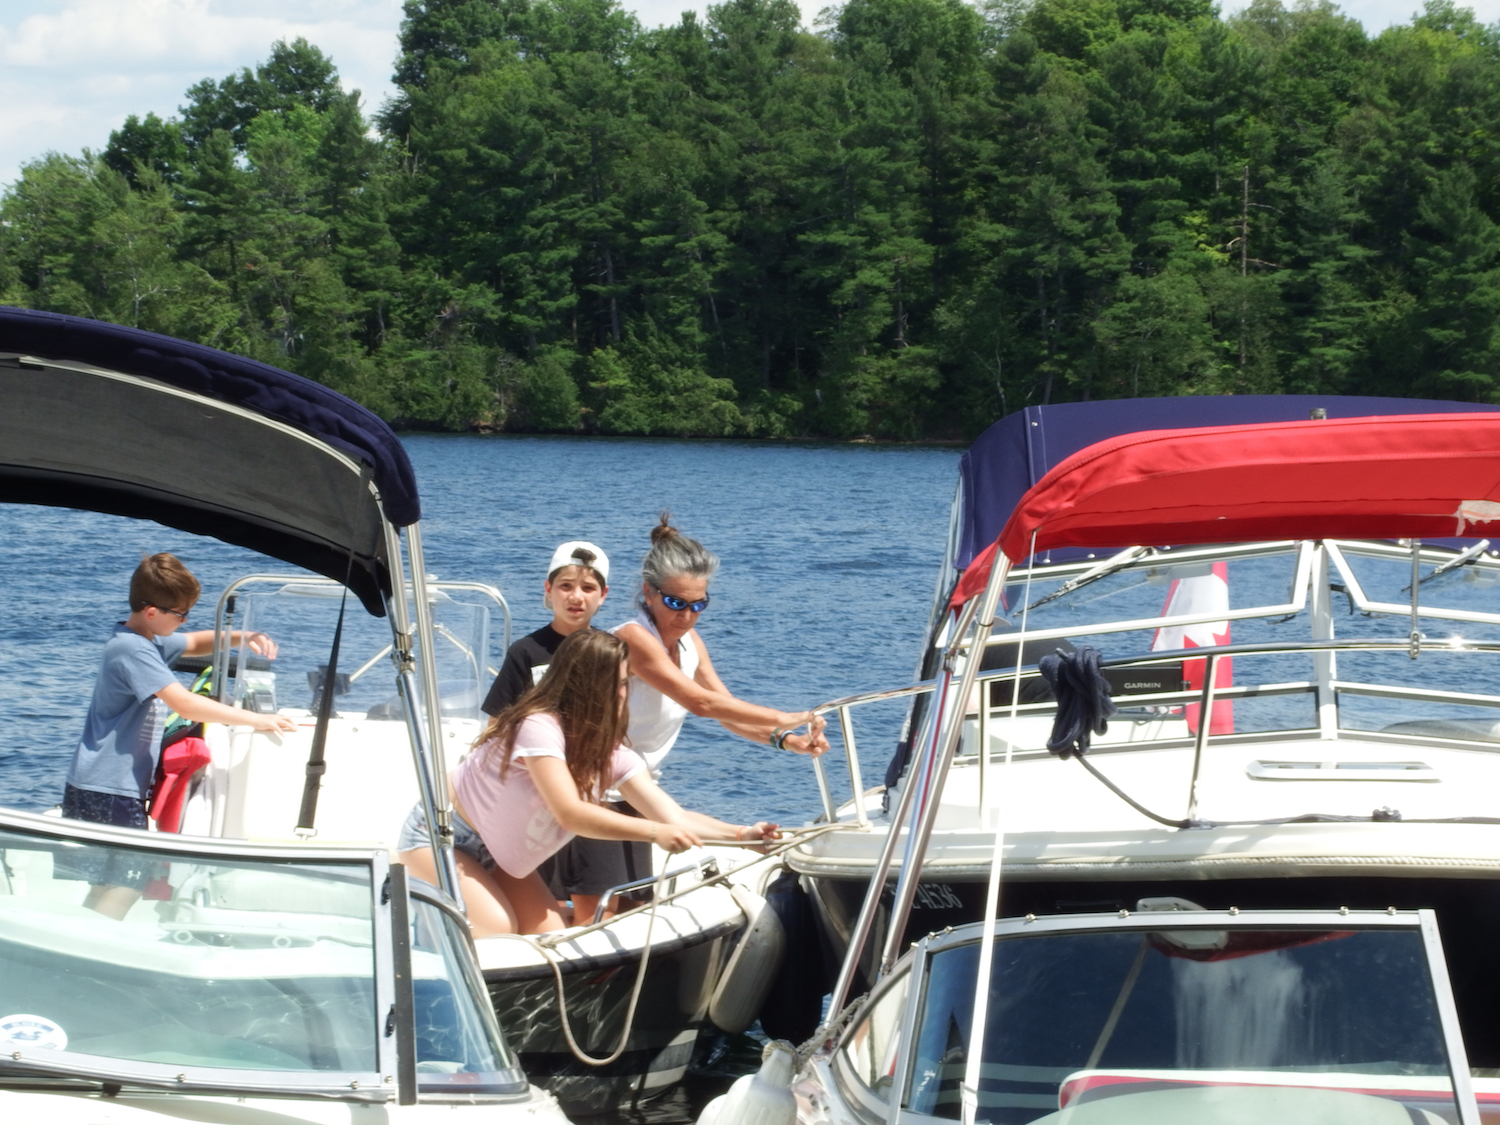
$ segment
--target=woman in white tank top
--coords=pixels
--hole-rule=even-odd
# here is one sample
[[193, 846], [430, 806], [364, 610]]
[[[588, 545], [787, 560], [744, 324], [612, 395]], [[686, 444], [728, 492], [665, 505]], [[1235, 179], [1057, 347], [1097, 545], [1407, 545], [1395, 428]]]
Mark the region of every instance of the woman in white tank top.
[[[632, 675], [629, 681], [630, 744], [645, 761], [654, 778], [660, 776], [660, 764], [675, 743], [688, 710], [685, 706], [656, 688], [650, 686], [638, 676]], [[693, 681], [699, 666], [698, 647], [685, 636], [676, 641], [675, 663], [684, 678]], [[631, 624], [643, 628], [665, 653], [667, 648], [654, 621], [643, 608]], [[625, 624], [610, 631], [621, 636]]]
[[679, 534], [664, 511], [658, 526], [652, 529], [652, 548], [643, 561], [639, 616], [612, 629], [630, 647], [629, 743], [645, 759], [654, 777], [661, 775], [661, 762], [674, 745], [687, 713], [712, 718], [742, 737], [801, 754], [819, 755], [830, 747], [823, 732], [826, 721], [809, 711], [791, 713], [750, 703], [734, 696], [716, 675], [707, 650], [694, 625], [709, 602], [708, 584], [719, 560], [698, 542]]

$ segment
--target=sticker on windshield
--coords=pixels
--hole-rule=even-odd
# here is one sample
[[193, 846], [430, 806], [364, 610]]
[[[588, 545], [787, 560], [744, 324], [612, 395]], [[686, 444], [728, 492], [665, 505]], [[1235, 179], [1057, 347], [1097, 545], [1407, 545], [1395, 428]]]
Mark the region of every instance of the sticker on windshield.
[[0, 1048], [9, 1049], [24, 1048], [50, 1050], [65, 1050], [68, 1042], [67, 1034], [60, 1026], [45, 1017], [28, 1014], [16, 1014], [0, 1017]]

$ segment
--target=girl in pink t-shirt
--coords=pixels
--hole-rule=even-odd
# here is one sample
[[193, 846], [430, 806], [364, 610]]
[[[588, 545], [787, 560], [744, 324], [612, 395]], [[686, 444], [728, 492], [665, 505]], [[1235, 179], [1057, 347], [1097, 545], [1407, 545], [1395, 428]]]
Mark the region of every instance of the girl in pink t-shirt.
[[[701, 843], [702, 837], [775, 840], [778, 826], [767, 821], [738, 827], [680, 807], [655, 784], [642, 758], [621, 744], [627, 728], [628, 647], [612, 634], [586, 628], [568, 636], [558, 648], [547, 671], [537, 686], [489, 722], [471, 754], [449, 776], [454, 791], [455, 847], [460, 886], [474, 935], [545, 932], [567, 926], [563, 910], [535, 869], [576, 835], [597, 839], [646, 841], [674, 854]], [[430, 841], [419, 803], [401, 832], [400, 858], [417, 876], [436, 881]], [[644, 817], [631, 817], [601, 806], [604, 793], [617, 788]]]

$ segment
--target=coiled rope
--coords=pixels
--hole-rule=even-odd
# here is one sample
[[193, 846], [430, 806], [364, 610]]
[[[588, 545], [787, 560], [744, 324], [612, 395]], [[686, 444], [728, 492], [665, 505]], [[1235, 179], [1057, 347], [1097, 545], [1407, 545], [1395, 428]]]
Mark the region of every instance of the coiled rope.
[[1057, 713], [1047, 747], [1050, 752], [1065, 760], [1076, 755], [1081, 759], [1089, 751], [1092, 735], [1106, 733], [1108, 719], [1118, 711], [1110, 696], [1110, 687], [1101, 670], [1101, 653], [1092, 647], [1082, 646], [1072, 653], [1059, 651], [1039, 659], [1038, 669], [1052, 689], [1057, 705]]
[[1184, 829], [1196, 826], [1194, 821], [1164, 817], [1139, 804], [1085, 759], [1093, 735], [1107, 733], [1107, 720], [1118, 711], [1110, 696], [1110, 687], [1101, 670], [1102, 653], [1092, 647], [1082, 646], [1074, 652], [1059, 652], [1040, 658], [1037, 668], [1051, 687], [1057, 703], [1057, 712], [1047, 749], [1063, 760], [1074, 757], [1091, 775], [1143, 816], [1169, 827]]

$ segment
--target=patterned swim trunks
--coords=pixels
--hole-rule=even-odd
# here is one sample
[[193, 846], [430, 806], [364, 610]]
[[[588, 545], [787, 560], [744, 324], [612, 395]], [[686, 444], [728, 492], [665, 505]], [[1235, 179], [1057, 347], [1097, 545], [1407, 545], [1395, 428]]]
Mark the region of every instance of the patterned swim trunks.
[[[112, 846], [93, 845], [83, 854], [74, 849], [58, 853], [54, 861], [55, 877], [79, 879], [93, 885], [121, 886], [141, 890], [165, 868], [156, 857]], [[145, 801], [137, 798], [81, 789], [66, 784], [62, 808], [63, 817], [76, 820], [144, 830], [149, 826]]]

